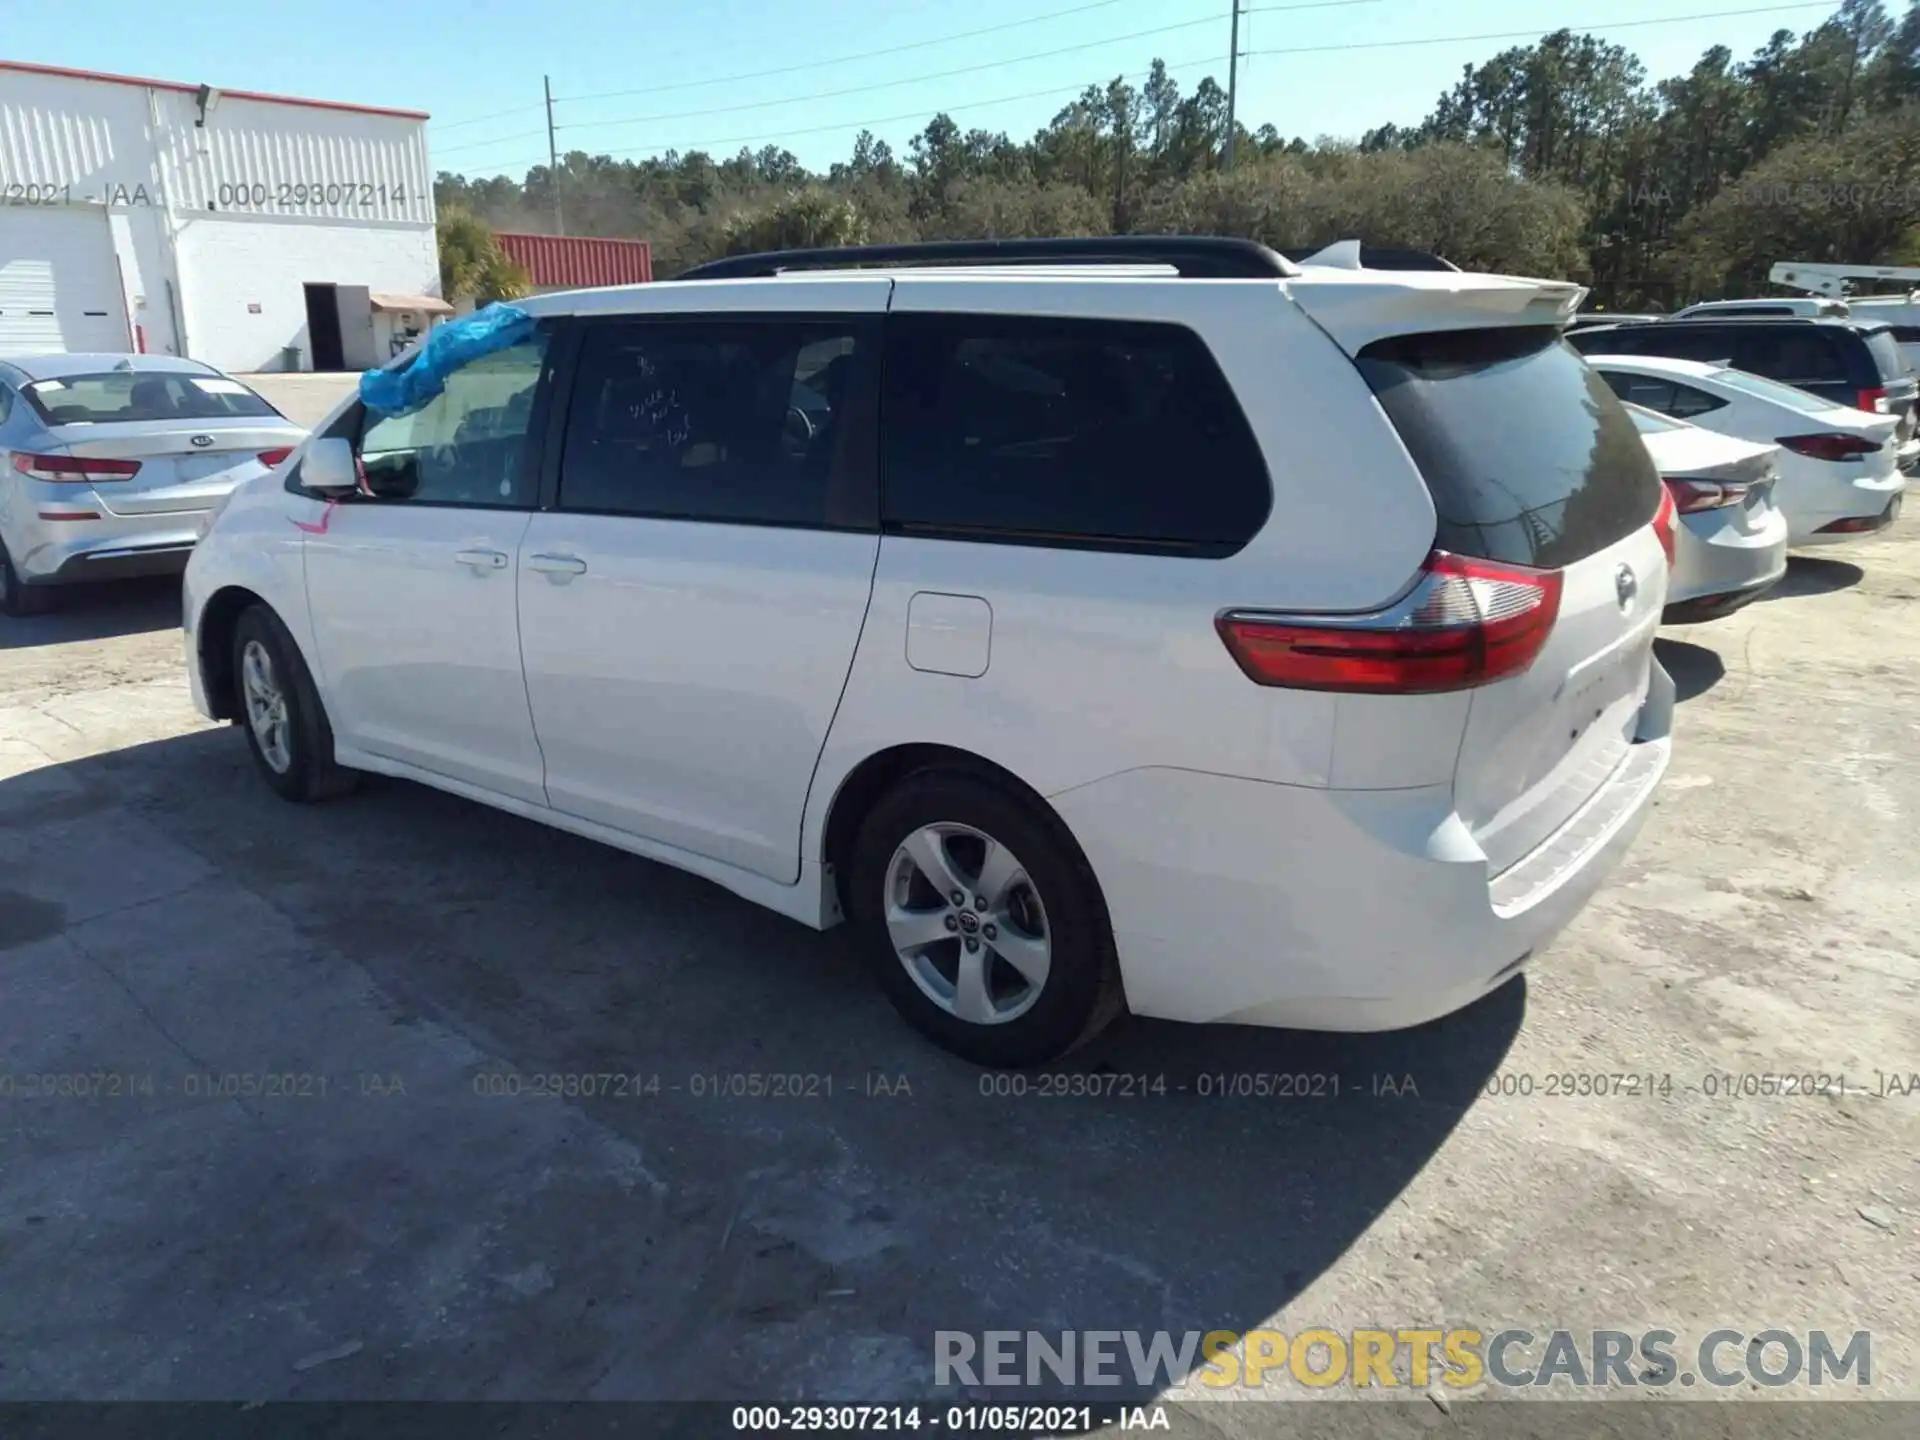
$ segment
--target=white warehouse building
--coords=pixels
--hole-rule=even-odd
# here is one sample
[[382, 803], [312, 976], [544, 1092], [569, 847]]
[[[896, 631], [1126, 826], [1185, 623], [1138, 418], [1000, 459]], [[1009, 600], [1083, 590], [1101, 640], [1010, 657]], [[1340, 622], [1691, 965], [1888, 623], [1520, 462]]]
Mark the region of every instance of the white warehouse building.
[[191, 356], [229, 371], [362, 368], [382, 362], [449, 308], [440, 300], [426, 114], [0, 61], [0, 354], [130, 350]]

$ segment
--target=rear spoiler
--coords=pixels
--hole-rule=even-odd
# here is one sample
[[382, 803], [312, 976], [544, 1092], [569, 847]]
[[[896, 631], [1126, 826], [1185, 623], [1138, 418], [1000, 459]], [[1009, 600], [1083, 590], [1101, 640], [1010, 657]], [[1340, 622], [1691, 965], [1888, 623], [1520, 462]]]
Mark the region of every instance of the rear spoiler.
[[1565, 327], [1589, 292], [1577, 283], [1452, 271], [1385, 271], [1308, 267], [1299, 275], [1280, 283], [1295, 303], [1352, 356], [1377, 340], [1407, 334], [1517, 326]]

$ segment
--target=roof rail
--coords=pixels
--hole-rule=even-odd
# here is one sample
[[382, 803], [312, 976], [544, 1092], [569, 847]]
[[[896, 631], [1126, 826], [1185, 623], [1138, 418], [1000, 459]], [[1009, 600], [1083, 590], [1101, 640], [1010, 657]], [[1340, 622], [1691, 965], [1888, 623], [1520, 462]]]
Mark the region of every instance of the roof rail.
[[874, 266], [933, 266], [1155, 264], [1171, 266], [1182, 278], [1288, 278], [1301, 273], [1296, 265], [1262, 244], [1246, 239], [1212, 236], [1127, 235], [1123, 236], [949, 241], [786, 250], [726, 257], [694, 266], [674, 278], [682, 280], [770, 277], [791, 271], [841, 269]]

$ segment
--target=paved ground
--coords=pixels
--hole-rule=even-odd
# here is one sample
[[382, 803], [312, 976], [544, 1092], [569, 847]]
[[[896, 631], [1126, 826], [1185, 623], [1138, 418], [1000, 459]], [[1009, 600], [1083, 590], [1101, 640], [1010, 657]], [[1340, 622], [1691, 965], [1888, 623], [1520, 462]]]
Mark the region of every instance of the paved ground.
[[[936, 1329], [1478, 1326], [1873, 1330], [1876, 1392], [1920, 1397], [1920, 1097], [1881, 1094], [1876, 1072], [1919, 1071], [1920, 515], [1840, 559], [1797, 562], [1779, 597], [1663, 645], [1686, 697], [1672, 778], [1630, 864], [1526, 980], [1435, 1027], [1361, 1039], [1123, 1021], [1076, 1068], [1166, 1076], [1168, 1094], [1134, 1099], [984, 1098], [979, 1075], [913, 1039], [861, 977], [839, 935], [814, 935], [678, 873], [415, 786], [385, 782], [329, 807], [289, 807], [258, 783], [237, 734], [208, 728], [187, 707], [171, 586], [105, 591], [55, 617], [0, 624], [0, 1085], [0, 1397], [886, 1397], [926, 1390]], [[1336, 1071], [1343, 1098], [1310, 1103], [1200, 1098], [1199, 1074]], [[1845, 1073], [1843, 1098], [1709, 1098], [1707, 1075]], [[832, 1077], [831, 1099], [732, 1098], [712, 1093], [738, 1072]], [[1671, 1092], [1547, 1099], [1548, 1075], [1669, 1075]], [[582, 1072], [641, 1076], [633, 1095], [585, 1100], [496, 1093]], [[217, 1094], [225, 1076], [289, 1076], [295, 1095]], [[32, 1096], [33, 1076], [93, 1075], [91, 1098]], [[1412, 1077], [1418, 1096], [1372, 1097], [1371, 1076]]]
[[358, 374], [314, 373], [247, 373], [237, 377], [251, 386], [290, 419], [309, 427], [316, 425], [357, 382]]

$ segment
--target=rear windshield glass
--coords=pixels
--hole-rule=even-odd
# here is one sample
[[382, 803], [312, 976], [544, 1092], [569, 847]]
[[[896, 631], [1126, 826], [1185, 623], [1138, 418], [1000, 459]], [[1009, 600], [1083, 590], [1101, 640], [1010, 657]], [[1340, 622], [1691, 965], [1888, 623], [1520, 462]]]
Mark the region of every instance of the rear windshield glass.
[[1834, 402], [1804, 390], [1737, 369], [1720, 369], [1710, 377], [1718, 383], [1756, 397], [1805, 413], [1819, 413], [1835, 408]]
[[1883, 327], [1862, 332], [1869, 349], [1872, 353], [1881, 376], [1886, 379], [1901, 379], [1908, 375], [1911, 368], [1891, 329]]
[[24, 387], [24, 393], [45, 422], [52, 425], [146, 423], [173, 420], [205, 420], [242, 417], [272, 417], [279, 413], [262, 398], [239, 382], [218, 375], [175, 372], [145, 373], [119, 371], [100, 374], [86, 374], [36, 381]]
[[1426, 479], [1438, 516], [1437, 546], [1455, 553], [1503, 562], [1550, 567], [1565, 566], [1607, 548], [1651, 520], [1657, 505], [1660, 481], [1632, 420], [1605, 382], [1548, 326], [1398, 336], [1366, 347], [1357, 362]]

